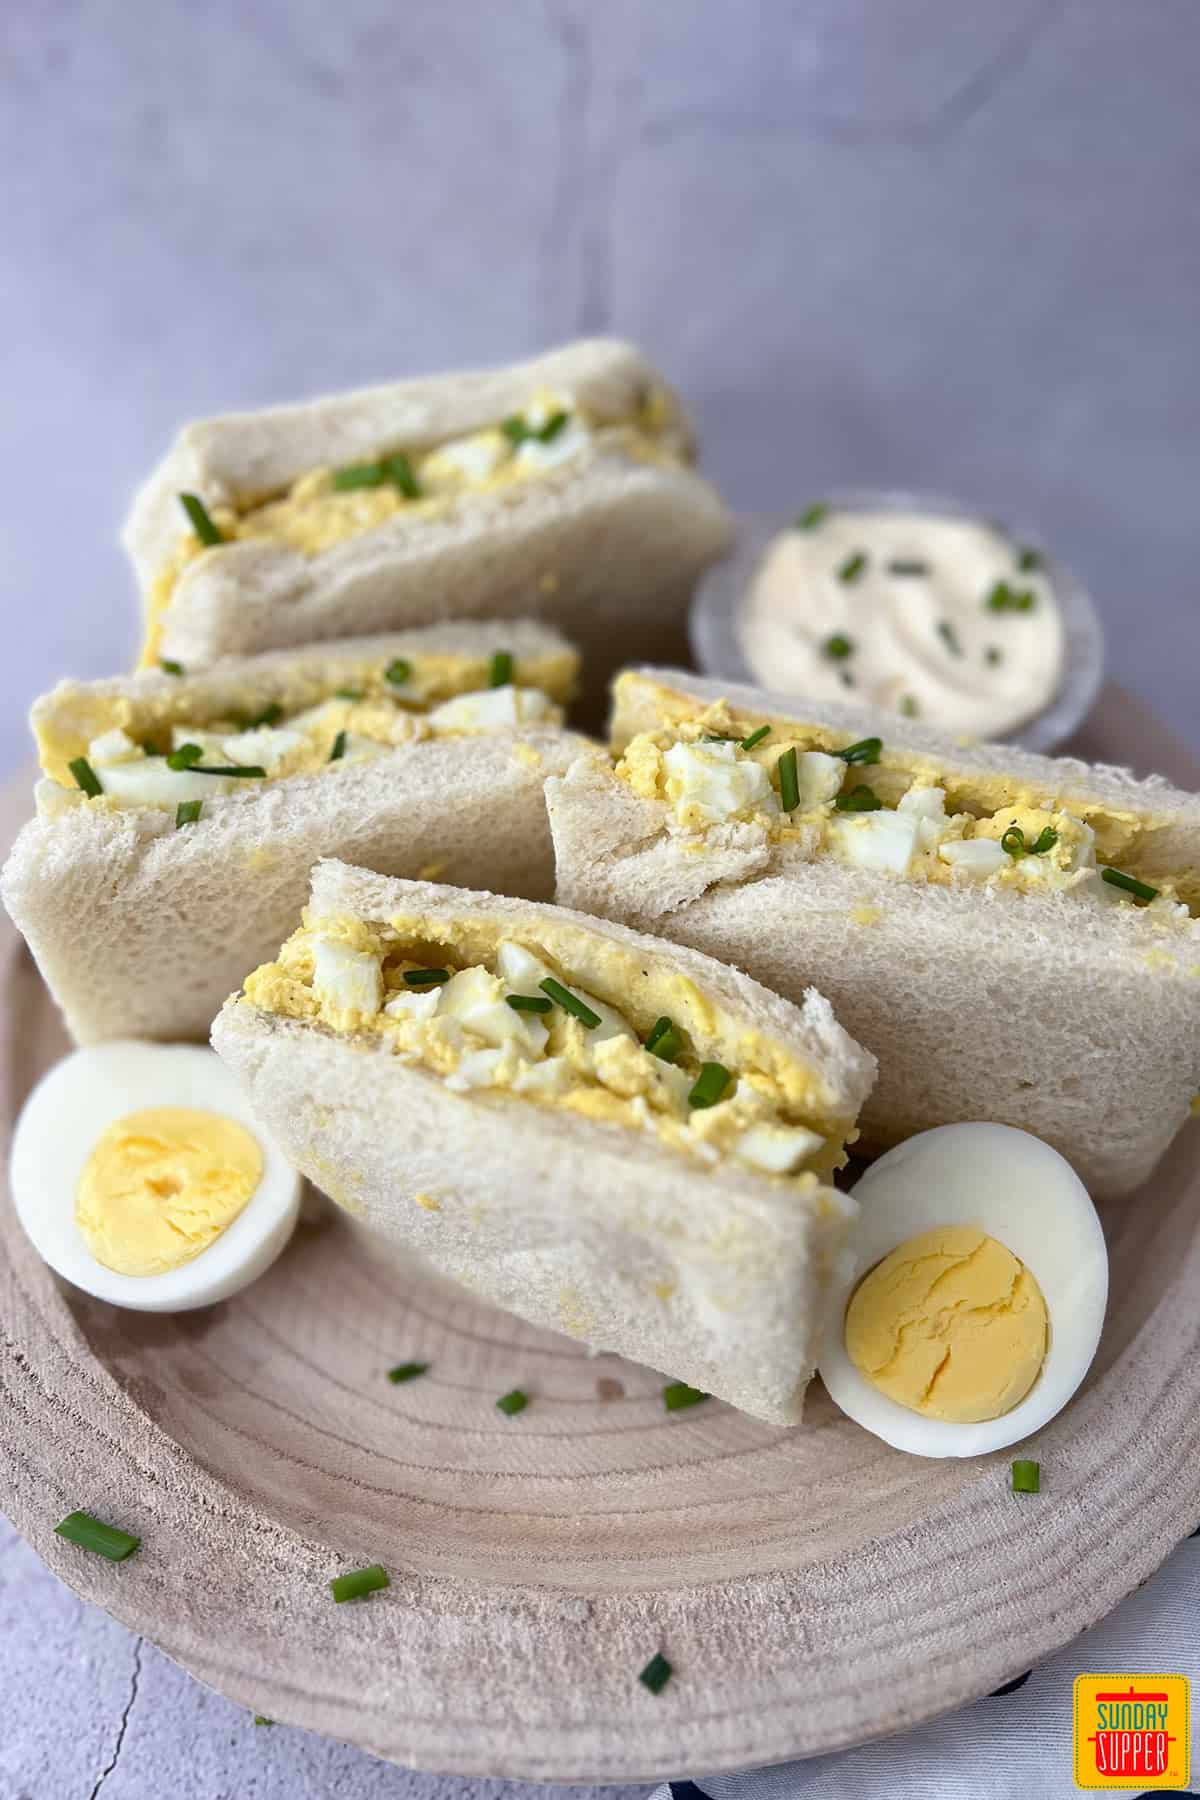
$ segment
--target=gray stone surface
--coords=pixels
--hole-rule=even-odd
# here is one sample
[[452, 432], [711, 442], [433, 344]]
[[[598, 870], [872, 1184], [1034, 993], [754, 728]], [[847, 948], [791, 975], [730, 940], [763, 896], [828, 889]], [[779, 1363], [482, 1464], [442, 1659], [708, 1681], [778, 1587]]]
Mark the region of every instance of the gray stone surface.
[[[24, 705], [61, 673], [101, 673], [129, 662], [135, 633], [132, 587], [114, 536], [131, 490], [184, 416], [472, 360], [500, 359], [582, 331], [620, 330], [644, 341], [689, 394], [702, 424], [708, 468], [741, 507], [784, 507], [833, 486], [903, 483], [957, 493], [1046, 534], [1091, 582], [1110, 630], [1111, 667], [1198, 745], [1194, 697], [1200, 638], [1196, 479], [1200, 418], [1194, 315], [1200, 283], [1200, 34], [1191, 0], [1015, 0], [1005, 8], [968, 0], [711, 0], [685, 7], [616, 0], [458, 0], [219, 0], [188, 8], [131, 0], [10, 0], [0, 19], [5, 278], [0, 284], [1, 488], [7, 501], [0, 543], [8, 633], [0, 680], [0, 767], [25, 755]], [[134, 1639], [76, 1602], [14, 1541], [0, 1540], [0, 1800], [256, 1796], [466, 1794], [474, 1785], [413, 1778], [301, 1733], [260, 1731], [145, 1647], [133, 1707]]]

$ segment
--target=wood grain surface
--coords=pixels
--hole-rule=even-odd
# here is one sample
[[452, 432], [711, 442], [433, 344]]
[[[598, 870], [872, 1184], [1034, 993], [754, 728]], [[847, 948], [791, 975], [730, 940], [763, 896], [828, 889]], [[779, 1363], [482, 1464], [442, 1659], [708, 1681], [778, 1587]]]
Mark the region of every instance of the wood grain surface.
[[[900, 1729], [996, 1687], [1092, 1624], [1155, 1568], [1200, 1516], [1200, 1145], [1189, 1127], [1145, 1191], [1107, 1212], [1112, 1269], [1110, 1315], [1096, 1365], [1081, 1395], [1029, 1445], [1044, 1470], [1040, 1496], [1011, 1495], [1008, 1452], [951, 1465], [903, 1457], [844, 1420], [817, 1386], [802, 1429], [769, 1429], [715, 1402], [665, 1416], [659, 1376], [535, 1330], [407, 1271], [401, 1259], [320, 1202], [274, 1270], [235, 1300], [176, 1318], [123, 1313], [68, 1290], [33, 1256], [2, 1196], [0, 1504], [64, 1580], [249, 1709], [340, 1737], [398, 1762], [456, 1773], [584, 1782], [693, 1776], [837, 1748]], [[0, 1113], [6, 1135], [32, 1081], [66, 1046], [46, 993], [7, 921], [0, 921], [4, 1021]], [[1109, 689], [1081, 751], [1200, 785], [1200, 771], [1138, 705]], [[114, 1567], [53, 1537], [53, 1525], [71, 1507], [88, 1508], [142, 1534], [142, 1551]], [[378, 1559], [391, 1570], [392, 1587], [364, 1602], [335, 1607], [325, 1586], [331, 1574]], [[655, 1698], [636, 1675], [658, 1649], [675, 1665], [674, 1680]], [[433, 1365], [424, 1379], [393, 1388], [385, 1369], [414, 1357]], [[532, 1395], [526, 1412], [506, 1419], [493, 1402], [518, 1384]], [[7, 831], [26, 808], [26, 784], [8, 798]]]

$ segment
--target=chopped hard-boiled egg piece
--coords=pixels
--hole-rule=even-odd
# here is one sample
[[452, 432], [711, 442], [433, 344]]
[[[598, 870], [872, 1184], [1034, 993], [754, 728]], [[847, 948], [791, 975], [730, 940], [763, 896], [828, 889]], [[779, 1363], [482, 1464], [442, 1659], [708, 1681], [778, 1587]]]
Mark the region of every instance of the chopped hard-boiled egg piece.
[[520, 1065], [513, 1081], [513, 1091], [545, 1099], [560, 1096], [571, 1090], [576, 1085], [577, 1075], [571, 1064], [564, 1057], [550, 1056], [537, 1063]]
[[99, 777], [104, 792], [123, 805], [153, 805], [172, 808], [182, 801], [203, 800], [231, 791], [237, 784], [235, 778], [197, 773], [191, 770], [171, 770], [163, 757], [146, 757], [139, 760], [103, 767]]
[[682, 821], [689, 824], [718, 824], [742, 812], [778, 813], [778, 803], [766, 770], [758, 763], [739, 755], [733, 742], [703, 742], [674, 744], [662, 759], [667, 772], [666, 791]]
[[304, 748], [307, 740], [304, 732], [284, 727], [260, 726], [227, 736], [222, 741], [222, 751], [231, 763], [241, 765], [257, 765], [265, 768], [268, 774], [274, 773], [286, 759]]
[[757, 1124], [744, 1131], [734, 1144], [734, 1153], [741, 1160], [769, 1173], [790, 1174], [822, 1147], [824, 1140], [821, 1135], [806, 1128]]
[[465, 1091], [498, 1085], [497, 1078], [506, 1053], [499, 1047], [466, 1051], [461, 1057], [455, 1069], [444, 1078], [446, 1086], [455, 1091]]
[[533, 995], [538, 992], [542, 981], [551, 976], [551, 971], [547, 965], [524, 947], [506, 939], [500, 943], [496, 951], [495, 962], [497, 973], [512, 991]]
[[368, 952], [355, 950], [336, 940], [318, 937], [313, 947], [314, 970], [313, 989], [318, 998], [336, 1013], [353, 1013], [371, 1019], [380, 1009], [384, 990], [380, 958]]
[[1012, 864], [997, 840], [985, 838], [949, 839], [938, 846], [939, 857], [954, 869], [977, 879], [986, 879]]
[[553, 704], [541, 690], [522, 688], [508, 684], [460, 695], [431, 709], [427, 717], [434, 731], [486, 731], [539, 722], [551, 716]]
[[821, 806], [832, 800], [839, 792], [846, 774], [847, 765], [843, 759], [817, 751], [798, 751], [796, 759], [797, 769], [798, 805], [796, 811], [805, 812]]
[[421, 466], [421, 486], [424, 491], [433, 493], [452, 492], [462, 487], [486, 485], [513, 453], [511, 443], [498, 428], [490, 428], [445, 443], [425, 458]]
[[502, 981], [481, 967], [474, 967], [457, 972], [440, 991], [437, 1010], [440, 1017], [454, 1018], [467, 1030], [495, 1047], [515, 1043], [537, 1056], [544, 1050], [549, 1034], [547, 1027], [537, 1015], [519, 1012], [508, 1006]]
[[907, 870], [917, 847], [920, 820], [910, 814], [903, 814], [891, 809], [883, 809], [859, 815], [837, 816], [830, 821], [829, 832], [832, 845], [844, 860], [860, 868], [902, 874]]
[[518, 466], [541, 470], [548, 470], [566, 463], [585, 450], [591, 441], [591, 434], [577, 417], [571, 416], [563, 427], [548, 440], [544, 441], [536, 437], [527, 438], [520, 445], [516, 454]]
[[123, 729], [114, 728], [93, 739], [88, 746], [88, 758], [96, 768], [104, 768], [141, 758], [145, 752]]
[[439, 988], [433, 987], [425, 990], [406, 989], [391, 995], [382, 1010], [387, 1017], [422, 1019], [431, 1018], [438, 1008]]

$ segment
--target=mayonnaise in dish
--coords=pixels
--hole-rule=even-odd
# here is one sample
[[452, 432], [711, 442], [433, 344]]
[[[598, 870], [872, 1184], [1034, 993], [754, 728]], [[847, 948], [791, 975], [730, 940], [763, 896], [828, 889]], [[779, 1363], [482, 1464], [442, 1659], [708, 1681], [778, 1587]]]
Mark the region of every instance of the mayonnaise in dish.
[[982, 738], [1004, 737], [1044, 709], [1059, 688], [1064, 658], [1064, 629], [1059, 605], [1036, 552], [1022, 548], [987, 523], [949, 515], [885, 510], [842, 510], [813, 506], [770, 544], [746, 597], [737, 625], [741, 648], [756, 679], [777, 691], [846, 700], [894, 711]]

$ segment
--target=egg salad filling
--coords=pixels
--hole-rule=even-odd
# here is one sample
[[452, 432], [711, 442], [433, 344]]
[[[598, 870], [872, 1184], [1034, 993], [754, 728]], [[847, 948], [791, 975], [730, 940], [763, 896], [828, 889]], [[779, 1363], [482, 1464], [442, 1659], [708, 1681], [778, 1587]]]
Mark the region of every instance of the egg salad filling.
[[1141, 820], [1093, 807], [1067, 811], [1046, 795], [1016, 794], [1003, 778], [983, 771], [973, 783], [947, 776], [909, 754], [890, 754], [879, 737], [844, 743], [819, 728], [736, 715], [722, 702], [629, 739], [615, 773], [638, 797], [667, 803], [668, 830], [701, 852], [710, 834], [737, 825], [755, 828], [769, 843], [792, 847], [803, 859], [831, 858], [858, 869], [939, 885], [970, 883], [1021, 891], [1064, 891], [1091, 902], [1136, 907], [1163, 922], [1187, 922], [1191, 915], [1182, 894], [1200, 893], [1200, 873], [1183, 871], [1176, 880], [1143, 881], [1137, 874], [1137, 844]]
[[423, 450], [382, 454], [374, 460], [338, 468], [320, 467], [300, 475], [284, 493], [258, 497], [243, 506], [224, 502], [207, 507], [199, 495], [180, 496], [192, 530], [183, 534], [174, 553], [159, 574], [148, 597], [143, 667], [158, 658], [163, 618], [179, 575], [196, 557], [225, 543], [265, 540], [312, 558], [401, 515], [414, 522], [438, 516], [463, 497], [516, 488], [564, 470], [592, 447], [663, 466], [681, 466], [691, 460], [691, 445], [671, 397], [665, 389], [648, 385], [625, 420], [601, 421], [569, 392], [539, 388], [520, 411], [483, 429]]
[[833, 1118], [822, 1078], [773, 1039], [732, 1018], [684, 977], [645, 965], [636, 954], [577, 928], [555, 927], [541, 933], [504, 934], [495, 919], [440, 921], [398, 918], [384, 924], [306, 915], [304, 925], [283, 946], [276, 962], [259, 967], [245, 982], [245, 999], [261, 1010], [381, 1044], [404, 1062], [430, 1070], [455, 1092], [482, 1091], [544, 1107], [560, 1108], [644, 1134], [706, 1166], [732, 1158], [768, 1176], [802, 1179], [809, 1186], [843, 1163], [852, 1120]]
[[194, 694], [180, 687], [177, 704], [168, 696], [107, 699], [103, 728], [87, 738], [59, 723], [38, 730], [43, 769], [61, 785], [82, 789], [90, 798], [119, 808], [148, 806], [188, 808], [177, 823], [194, 823], [205, 800], [262, 783], [373, 759], [398, 746], [435, 738], [560, 725], [575, 669], [574, 653], [548, 653], [518, 665], [510, 652], [498, 651], [491, 658], [441, 655], [357, 665], [351, 683], [289, 704], [287, 695], [260, 705], [262, 694], [248, 696], [248, 711], [205, 716]]

